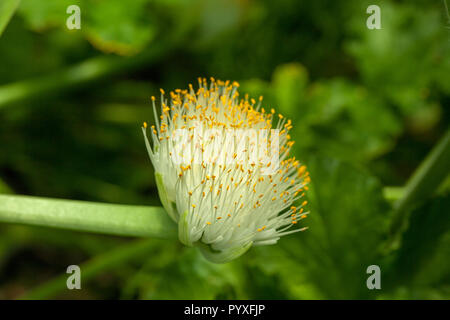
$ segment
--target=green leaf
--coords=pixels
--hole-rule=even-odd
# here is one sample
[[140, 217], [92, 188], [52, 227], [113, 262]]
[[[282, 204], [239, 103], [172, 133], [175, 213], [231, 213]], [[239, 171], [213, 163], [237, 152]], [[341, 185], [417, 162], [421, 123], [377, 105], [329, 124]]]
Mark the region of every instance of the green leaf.
[[382, 102], [378, 97], [374, 96], [364, 87], [355, 85], [343, 79], [334, 79], [329, 81], [314, 83], [310, 87], [304, 102], [297, 108], [299, 117], [295, 126], [295, 136], [301, 137], [298, 142], [299, 148], [305, 150], [315, 150], [320, 146], [321, 152], [333, 157], [337, 157], [348, 161], [357, 162], [366, 161], [386, 152], [394, 146], [394, 139], [401, 131], [400, 121], [394, 115]]
[[444, 279], [447, 279], [447, 284], [450, 285], [450, 255], [450, 217], [448, 213], [450, 212], [450, 195], [445, 195], [431, 200], [416, 209], [412, 212], [408, 227], [402, 237], [401, 246], [396, 255], [391, 277], [393, 282], [398, 285], [409, 286], [442, 285]]
[[69, 200], [61, 200], [24, 196], [0, 195], [0, 222], [27, 224], [75, 230], [125, 236], [137, 236], [176, 239], [176, 226], [161, 207], [152, 207], [97, 203]]
[[382, 292], [379, 299], [397, 300], [401, 299], [402, 300], [448, 300], [450, 296], [450, 285], [446, 284], [438, 288], [417, 286], [402, 287], [392, 292]]
[[86, 36], [91, 43], [102, 51], [117, 53], [123, 55], [128, 55], [140, 52], [154, 37], [156, 33], [154, 9], [149, 6], [149, 0], [137, 0], [129, 2], [118, 0], [110, 0], [108, 1], [89, 1], [85, 3], [86, 13]]
[[[374, 31], [360, 25], [367, 17], [365, 10], [361, 10], [351, 18], [349, 25], [357, 36], [347, 43], [347, 51], [354, 57], [360, 74], [367, 86], [379, 94], [386, 97], [401, 110], [404, 115], [411, 116], [418, 112], [432, 112], [432, 105], [430, 101], [433, 97], [431, 89], [437, 86], [448, 93], [450, 88], [448, 78], [450, 70], [450, 61], [448, 54], [450, 43], [443, 19], [445, 14], [443, 5], [425, 6], [417, 2], [400, 3], [386, 2], [382, 8], [382, 29]], [[418, 125], [424, 129], [430, 128], [439, 120], [439, 116], [430, 116], [428, 121], [422, 117], [418, 118]], [[371, 2], [366, 0], [361, 4], [361, 8], [366, 8]], [[417, 14], [418, 10], [422, 14]]]
[[13, 192], [9, 186], [2, 180], [0, 178], [0, 193], [5, 194], [9, 194], [13, 193]]
[[305, 299], [318, 297], [334, 299], [368, 298], [372, 293], [366, 287], [367, 267], [374, 264], [379, 265], [383, 264], [378, 255], [378, 251], [387, 230], [388, 216], [390, 209], [383, 197], [382, 190], [377, 180], [366, 173], [348, 164], [328, 158], [320, 158], [316, 157], [308, 161], [312, 180], [311, 187], [306, 193], [310, 201], [308, 218], [301, 222], [310, 229], [285, 239], [280, 239], [279, 245], [286, 250], [285, 254], [288, 258], [296, 263], [297, 267], [289, 268], [292, 273], [302, 273], [301, 279], [299, 275], [288, 275], [284, 278], [287, 286], [291, 286], [295, 298]]
[[441, 139], [416, 170], [406, 184], [404, 194], [395, 204], [395, 213], [391, 225], [391, 234], [394, 241], [396, 237], [402, 230], [408, 218], [409, 211], [436, 192], [448, 175], [450, 160], [450, 127]]
[[19, 14], [23, 17], [29, 28], [30, 28], [36, 31], [41, 31], [53, 27], [66, 27], [66, 19], [70, 16], [66, 12], [67, 7], [71, 5], [80, 5], [80, 0], [65, 0], [51, 1], [31, 0], [27, 0], [22, 2], [19, 8]]
[[296, 114], [299, 104], [303, 103], [304, 100], [305, 90], [308, 83], [308, 74], [306, 69], [299, 63], [292, 63], [279, 66], [275, 71], [273, 75], [273, 84], [277, 102], [277, 111], [283, 114], [292, 116]]
[[243, 281], [239, 263], [235, 261], [225, 264], [218, 264], [212, 263], [203, 258], [198, 249], [188, 248], [174, 260], [157, 271], [153, 271], [149, 279], [150, 283], [143, 294], [142, 298], [147, 299], [234, 299], [238, 297], [243, 298], [243, 291], [241, 285]]
[[134, 54], [139, 52], [147, 44], [152, 40], [155, 34], [155, 19], [153, 11], [149, 7], [150, 0], [140, 0], [129, 2], [117, 0], [107, 1], [75, 0], [42, 1], [40, 0], [27, 0], [20, 6], [20, 12], [30, 27], [38, 32], [53, 27], [66, 28], [65, 22], [70, 15], [66, 13], [67, 6], [76, 5], [80, 6], [81, 26], [81, 30], [79, 30], [92, 44], [101, 50], [107, 52], [112, 52], [124, 55]]
[[[88, 281], [100, 274], [119, 268], [129, 260], [144, 255], [155, 254], [155, 248], [162, 247], [161, 243], [152, 239], [141, 239], [124, 245], [97, 256], [81, 265], [80, 267], [82, 271], [83, 287], [85, 287]], [[67, 289], [66, 284], [68, 274], [64, 273], [52, 279], [33, 289], [19, 299], [48, 299]]]
[[0, 36], [1, 36], [7, 25], [14, 14], [20, 2], [20, 0], [2, 0], [2, 2], [0, 2]]
[[32, 98], [66, 90], [73, 90], [87, 83], [91, 82], [126, 71], [133, 70], [156, 61], [165, 53], [170, 49], [166, 43], [162, 42], [147, 52], [131, 57], [101, 56], [88, 59], [80, 63], [38, 78], [28, 79], [0, 86], [0, 109], [6, 106], [11, 105], [20, 101], [27, 100]]
[[[158, 33], [164, 33], [164, 37], [170, 37], [177, 33], [187, 31], [195, 21], [190, 21], [190, 16], [198, 11], [193, 9], [192, 2], [176, 1], [170, 3], [166, 2], [157, 2], [150, 0], [136, 0], [129, 2], [118, 0], [101, 1], [91, 0], [62, 0], [54, 1], [26, 0], [20, 7], [19, 12], [29, 27], [37, 32], [52, 28], [56, 28], [72, 33], [78, 33], [84, 36], [93, 46], [104, 52], [122, 55], [133, 55], [140, 52], [155, 39]], [[67, 30], [66, 21], [70, 15], [65, 11], [71, 4], [80, 6], [81, 30]], [[172, 24], [177, 27], [166, 27], [166, 24]], [[67, 37], [74, 36], [68, 33]]]
[[308, 83], [308, 72], [301, 64], [295, 63], [280, 65], [274, 72], [271, 84], [256, 80], [243, 82], [242, 89], [249, 92], [254, 98], [264, 94], [263, 106], [266, 110], [273, 107], [276, 111], [293, 120], [294, 127], [291, 134], [296, 140], [295, 149], [302, 152], [309, 152], [318, 150], [332, 157], [356, 163], [365, 162], [384, 154], [393, 148], [396, 142], [395, 138], [402, 132], [403, 128], [401, 121], [382, 99], [361, 85], [357, 85], [345, 79], [335, 78], [331, 80]]
[[[328, 297], [326, 293], [322, 292], [318, 285], [309, 274], [308, 268], [297, 256], [293, 256], [288, 250], [281, 249], [290, 245], [284, 242], [294, 242], [295, 240], [287, 238], [281, 239], [278, 244], [273, 246], [268, 246], [254, 247], [245, 255], [243, 259], [247, 268], [247, 273], [248, 293], [251, 299], [324, 299]], [[298, 248], [298, 254], [301, 255], [305, 254], [302, 248]], [[304, 236], [304, 232], [299, 236]]]

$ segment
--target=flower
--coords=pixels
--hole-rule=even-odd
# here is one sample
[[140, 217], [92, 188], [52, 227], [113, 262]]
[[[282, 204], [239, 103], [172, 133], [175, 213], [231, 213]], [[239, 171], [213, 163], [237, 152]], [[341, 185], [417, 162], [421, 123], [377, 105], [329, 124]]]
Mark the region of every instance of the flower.
[[273, 109], [268, 112], [261, 106], [262, 96], [258, 102], [247, 97], [239, 98], [238, 83], [211, 79], [210, 83], [199, 77], [199, 87], [196, 92], [191, 84], [188, 90], [176, 90], [170, 93], [170, 103], [165, 97], [165, 92], [161, 88], [161, 115], [157, 115], [155, 97], [152, 98], [155, 125], [150, 127], [152, 146], [147, 135], [147, 122], [142, 127], [149, 156], [154, 167], [158, 192], [163, 206], [172, 219], [177, 222], [180, 241], [188, 246], [198, 246], [206, 258], [214, 262], [223, 263], [239, 257], [253, 245], [273, 245], [283, 236], [307, 229], [295, 227], [310, 213], [303, 210], [308, 201], [301, 201], [310, 179], [305, 166], [293, 157], [289, 157], [289, 151], [294, 143], [288, 133], [293, 124], [280, 114], [276, 115]]

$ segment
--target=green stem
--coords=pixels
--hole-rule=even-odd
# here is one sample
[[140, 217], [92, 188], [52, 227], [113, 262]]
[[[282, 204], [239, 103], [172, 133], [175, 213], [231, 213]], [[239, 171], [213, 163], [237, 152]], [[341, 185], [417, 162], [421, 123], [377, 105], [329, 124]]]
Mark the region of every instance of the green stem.
[[432, 195], [447, 176], [450, 170], [450, 129], [448, 129], [444, 136], [433, 149], [430, 153], [417, 169], [407, 183], [404, 189], [404, 194], [394, 205], [394, 215], [392, 221], [390, 230], [392, 235], [397, 235], [403, 228], [407, 219], [409, 210], [411, 209]]
[[[117, 267], [129, 260], [147, 253], [148, 255], [154, 245], [154, 239], [145, 239], [132, 242], [98, 256], [80, 265], [81, 275], [81, 289], [85, 285], [87, 281], [102, 273]], [[65, 289], [67, 290], [66, 282], [69, 275], [67, 274], [61, 274], [61, 275], [31, 290], [19, 299], [47, 299], [61, 292]]]
[[403, 197], [404, 193], [404, 187], [394, 186], [387, 186], [383, 188], [383, 195], [386, 200], [393, 203]]
[[132, 57], [103, 56], [92, 58], [76, 65], [54, 73], [49, 75], [42, 76], [38, 78], [21, 81], [14, 83], [0, 86], [0, 109], [17, 102], [30, 99], [39, 96], [44, 96], [54, 92], [73, 89], [90, 82], [126, 71], [134, 70], [141, 66], [157, 60], [160, 57], [167, 51], [167, 45], [161, 44], [148, 51]]
[[50, 199], [26, 196], [6, 195], [0, 195], [0, 222], [27, 224], [90, 232], [124, 236], [151, 237], [169, 239], [176, 239], [177, 235], [176, 225], [168, 216], [164, 209], [160, 207], [137, 206], [113, 204], [107, 204], [79, 201]]

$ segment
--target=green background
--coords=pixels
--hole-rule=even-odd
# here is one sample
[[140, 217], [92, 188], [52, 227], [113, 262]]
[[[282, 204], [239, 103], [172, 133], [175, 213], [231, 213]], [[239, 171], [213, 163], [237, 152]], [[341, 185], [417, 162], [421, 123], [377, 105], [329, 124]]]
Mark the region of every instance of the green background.
[[[0, 9], [0, 193], [142, 205], [159, 205], [152, 167], [148, 159], [140, 127], [143, 121], [153, 123], [150, 96], [159, 94], [159, 89], [185, 88], [199, 76], [240, 81], [240, 94], [249, 93], [251, 97], [264, 96], [263, 107], [274, 108], [293, 121], [292, 135], [296, 157], [308, 166], [313, 181], [307, 195], [312, 213], [305, 221], [308, 231], [282, 238], [277, 245], [254, 248], [232, 263], [217, 265], [206, 261], [196, 249], [188, 248], [173, 240], [135, 239], [27, 226], [0, 224], [0, 299], [29, 297], [76, 299], [450, 299], [450, 196], [449, 163], [438, 173], [444, 181], [424, 199], [412, 201], [404, 217], [404, 227], [395, 237], [388, 231], [395, 213], [393, 202], [403, 196], [408, 179], [449, 127], [450, 93], [450, 19], [444, 1], [365, 1], [147, 0], [1, 0]], [[67, 265], [82, 265], [82, 290], [66, 290], [65, 283]], [[81, 30], [66, 29], [66, 7], [77, 3], [81, 9]], [[366, 8], [373, 3], [381, 6], [381, 30], [368, 30]], [[381, 266], [381, 290], [367, 290], [367, 266], [375, 264]]]

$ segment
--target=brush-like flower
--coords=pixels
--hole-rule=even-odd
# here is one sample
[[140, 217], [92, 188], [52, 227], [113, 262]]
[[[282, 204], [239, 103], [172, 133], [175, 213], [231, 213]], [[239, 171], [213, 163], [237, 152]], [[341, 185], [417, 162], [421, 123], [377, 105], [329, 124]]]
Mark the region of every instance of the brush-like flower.
[[170, 103], [165, 98], [165, 92], [161, 88], [161, 115], [157, 114], [154, 96], [152, 97], [155, 125], [151, 126], [152, 146], [147, 136], [147, 125], [144, 121], [143, 131], [148, 152], [154, 168], [158, 191], [162, 204], [172, 219], [178, 223], [179, 240], [187, 246], [199, 246], [203, 254], [211, 261], [220, 263], [229, 261], [242, 255], [253, 245], [264, 245], [275, 244], [282, 236], [307, 229], [294, 227], [309, 213], [303, 210], [308, 201], [300, 201], [298, 206], [292, 205], [302, 198], [310, 180], [306, 167], [293, 157], [289, 158], [289, 151], [294, 143], [288, 133], [292, 126], [291, 122], [273, 110], [267, 112], [261, 106], [262, 96], [257, 103], [254, 99], [239, 98], [238, 83], [211, 79], [210, 83], [199, 77], [199, 88], [196, 92], [190, 84], [188, 90], [176, 90], [170, 93]]

